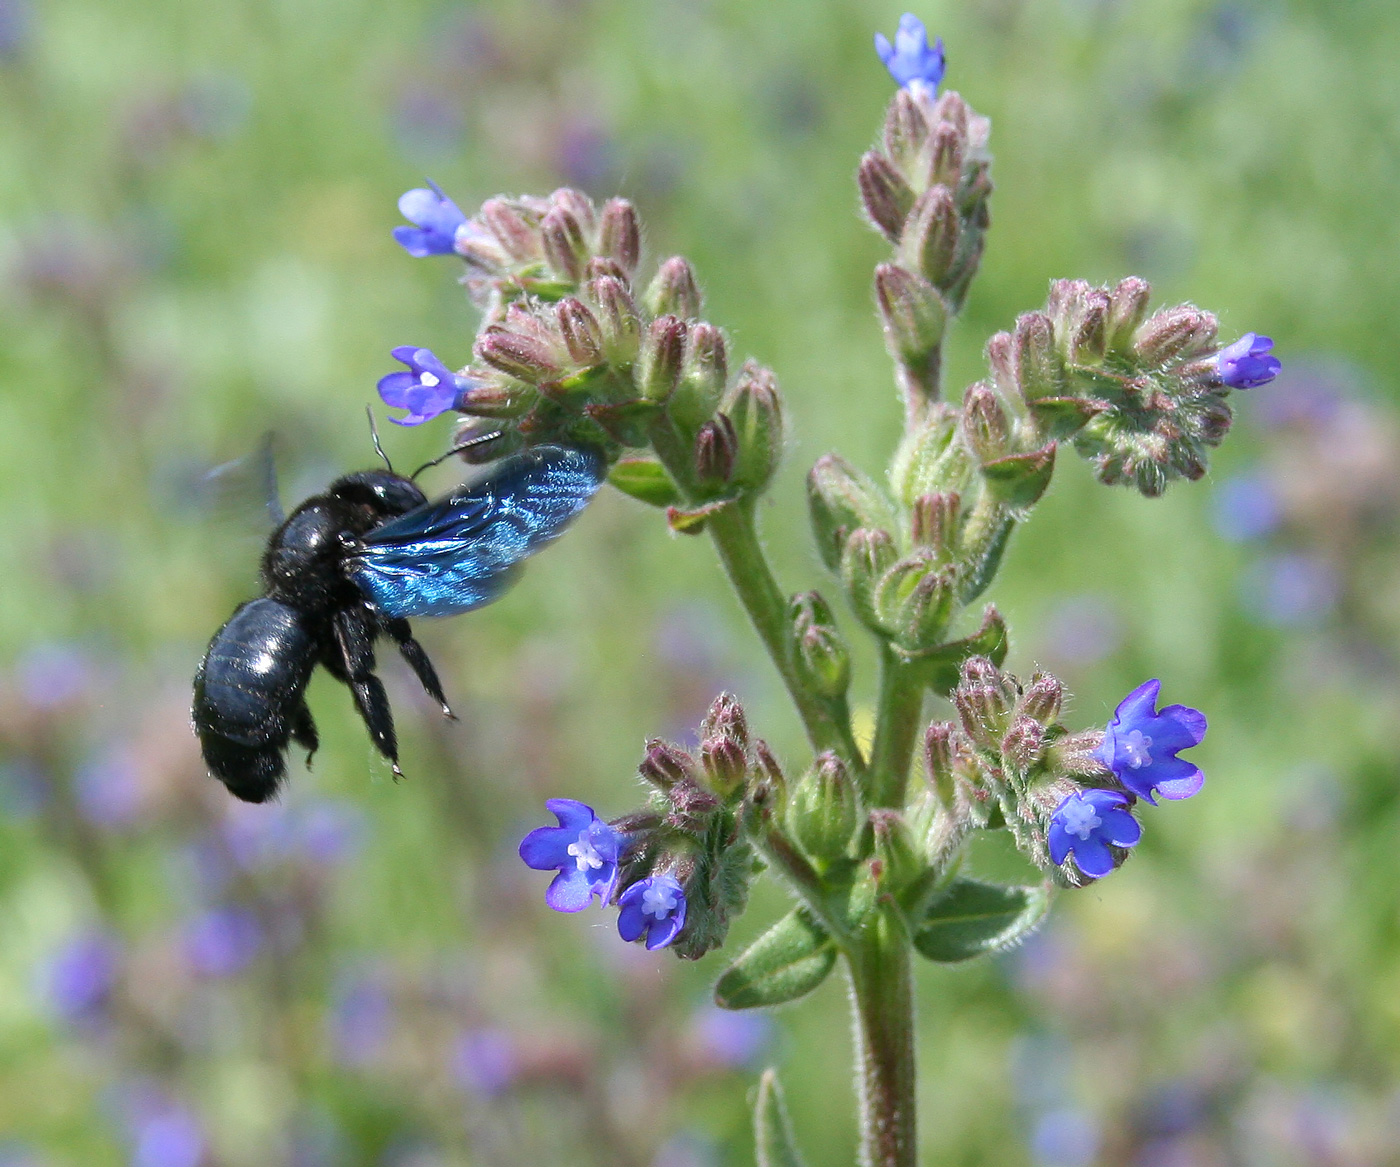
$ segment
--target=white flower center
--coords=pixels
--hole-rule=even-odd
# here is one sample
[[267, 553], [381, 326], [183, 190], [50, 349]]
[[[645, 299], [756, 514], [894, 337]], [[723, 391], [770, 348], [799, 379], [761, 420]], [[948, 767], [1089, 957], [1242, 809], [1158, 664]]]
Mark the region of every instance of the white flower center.
[[1121, 742], [1122, 750], [1126, 757], [1129, 766], [1135, 770], [1152, 763], [1152, 759], [1149, 750], [1152, 744], [1152, 738], [1143, 734], [1138, 730], [1132, 730]]
[[587, 829], [579, 835], [578, 840], [567, 847], [567, 853], [576, 858], [577, 870], [582, 871], [595, 870], [603, 866], [604, 860], [589, 840]]
[[436, 386], [440, 383], [440, 378], [428, 371], [422, 371], [419, 378], [421, 385], [430, 388]]
[[1067, 833], [1087, 841], [1093, 831], [1102, 825], [1102, 820], [1091, 803], [1081, 798], [1076, 798], [1068, 803], [1061, 812], [1061, 821]]
[[677, 898], [674, 890], [666, 886], [653, 885], [644, 890], [642, 897], [642, 915], [651, 915], [659, 921], [664, 919], [672, 913], [677, 903]]

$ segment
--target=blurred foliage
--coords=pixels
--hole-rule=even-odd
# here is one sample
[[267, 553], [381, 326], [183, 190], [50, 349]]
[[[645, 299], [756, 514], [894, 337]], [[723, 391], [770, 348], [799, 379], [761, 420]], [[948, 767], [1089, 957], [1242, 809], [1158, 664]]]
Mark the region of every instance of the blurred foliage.
[[[719, 957], [691, 966], [624, 947], [600, 916], [554, 917], [513, 848], [551, 795], [584, 798], [611, 814], [631, 805], [643, 737], [687, 735], [720, 687], [742, 695], [756, 729], [800, 765], [801, 734], [702, 541], [671, 537], [654, 513], [609, 492], [502, 604], [422, 631], [463, 722], [444, 726], [396, 662], [384, 666], [405, 741], [406, 783], [390, 783], [337, 685], [312, 683], [324, 748], [279, 809], [237, 807], [204, 775], [187, 725], [188, 681], [208, 636], [250, 590], [264, 529], [253, 454], [270, 429], [287, 502], [373, 459], [361, 412], [396, 343], [429, 344], [451, 364], [466, 361], [474, 325], [448, 262], [409, 261], [389, 238], [397, 195], [429, 174], [460, 202], [568, 183], [637, 200], [653, 256], [688, 253], [736, 347], [778, 371], [794, 435], [765, 526], [786, 587], [820, 584], [802, 513], [801, 476], [828, 447], [877, 472], [901, 424], [869, 292], [880, 243], [856, 221], [853, 171], [890, 89], [869, 42], [902, 9], [843, 0], [504, 0], [478, 4], [297, 0], [194, 5], [165, 0], [0, 0], [0, 489], [8, 505], [0, 532], [0, 1164], [162, 1167], [587, 1163], [672, 1167], [753, 1161], [745, 1098], [765, 1057], [781, 1066], [795, 1130], [814, 1167], [849, 1163], [854, 1143], [845, 1004], [836, 986], [752, 1029], [704, 1008]], [[921, 969], [922, 1140], [930, 1165], [1400, 1164], [1400, 810], [1394, 746], [1400, 699], [1392, 314], [1400, 304], [1400, 9], [1388, 0], [1205, 3], [1201, 0], [990, 0], [919, 11], [950, 45], [949, 83], [992, 119], [997, 185], [987, 259], [947, 358], [955, 386], [981, 376], [984, 338], [1042, 300], [1050, 277], [1146, 275], [1159, 303], [1188, 298], [1221, 312], [1225, 335], [1271, 333], [1290, 377], [1249, 397], [1212, 479], [1156, 502], [1098, 487], [1072, 459], [1013, 548], [995, 598], [1013, 627], [1012, 668], [1042, 661], [1072, 681], [1081, 724], [1097, 723], [1145, 676], [1211, 716], [1204, 794], [1162, 816], [1121, 874], [1058, 902], [1049, 928], [1019, 952], [965, 967]], [[396, 463], [439, 453], [443, 431], [386, 433]], [[740, 946], [786, 907], [769, 886], [734, 932]], [[1242, 496], [1275, 515], [1240, 519]]]

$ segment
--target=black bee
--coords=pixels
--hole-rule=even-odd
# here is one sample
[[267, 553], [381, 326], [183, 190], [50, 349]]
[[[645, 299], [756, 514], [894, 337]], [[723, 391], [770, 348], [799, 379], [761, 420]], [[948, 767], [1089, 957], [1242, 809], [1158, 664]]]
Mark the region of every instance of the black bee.
[[194, 680], [192, 719], [208, 769], [239, 799], [261, 803], [276, 794], [285, 772], [284, 752], [292, 740], [314, 755], [319, 739], [303, 694], [312, 671], [318, 663], [349, 688], [374, 744], [400, 777], [395, 729], [385, 690], [375, 674], [375, 641], [382, 635], [393, 640], [429, 695], [452, 717], [432, 663], [412, 634], [408, 617], [451, 615], [488, 604], [506, 589], [519, 563], [558, 536], [595, 493], [605, 472], [605, 459], [597, 451], [543, 445], [505, 459], [484, 479], [431, 503], [411, 479], [387, 470], [362, 471], [336, 480], [325, 493], [304, 501], [271, 535], [260, 566], [264, 595], [242, 604], [213, 638]]

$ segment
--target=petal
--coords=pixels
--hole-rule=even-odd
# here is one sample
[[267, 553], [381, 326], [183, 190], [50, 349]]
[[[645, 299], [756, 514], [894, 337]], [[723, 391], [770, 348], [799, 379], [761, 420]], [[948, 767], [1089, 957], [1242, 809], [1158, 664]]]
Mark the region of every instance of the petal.
[[1160, 690], [1160, 679], [1150, 679], [1137, 687], [1118, 704], [1110, 727], [1119, 727], [1132, 728], [1132, 724], [1144, 718], [1154, 717], [1154, 709]]
[[427, 372], [437, 377], [440, 383], [455, 384], [455, 373], [451, 370], [429, 349], [419, 349], [414, 357], [420, 372]]
[[618, 918], [618, 928], [619, 934], [624, 941], [633, 942], [641, 936], [645, 926], [645, 918], [639, 906], [628, 904], [621, 909]]
[[895, 53], [894, 47], [883, 33], [876, 32], [874, 39], [876, 52], [883, 63], [888, 66]]
[[926, 28], [921, 20], [913, 14], [906, 13], [901, 16], [896, 34], [896, 46], [899, 53], [904, 56], [920, 57], [927, 53], [928, 49]]
[[1200, 744], [1207, 732], [1207, 718], [1198, 710], [1182, 705], [1174, 705], [1165, 708], [1153, 719], [1151, 728], [1147, 731], [1153, 740], [1153, 749], [1163, 749], [1174, 752]]
[[432, 189], [416, 188], [401, 194], [397, 204], [399, 212], [411, 222], [420, 226], [426, 226], [438, 213], [444, 198], [441, 193]]
[[392, 423], [405, 427], [412, 427], [420, 425], [433, 419], [437, 414], [426, 415], [411, 412], [400, 418], [390, 416], [389, 419]]
[[412, 373], [400, 371], [388, 374], [380, 379], [377, 385], [378, 392], [384, 402], [389, 406], [407, 408], [408, 394], [418, 382]]
[[1093, 878], [1099, 878], [1111, 872], [1114, 866], [1112, 855], [1107, 845], [1096, 837], [1092, 836], [1086, 840], [1076, 840], [1073, 848], [1076, 864], [1084, 874]]
[[621, 852], [621, 837], [615, 829], [605, 822], [595, 817], [588, 829], [590, 842], [599, 855], [607, 862], [615, 863]]
[[1174, 759], [1146, 769], [1152, 772], [1153, 783], [1161, 797], [1170, 800], [1178, 800], [1190, 797], [1200, 790], [1204, 782], [1204, 774], [1197, 766], [1183, 759]]
[[1102, 815], [1115, 809], [1127, 805], [1128, 797], [1117, 791], [1102, 789], [1089, 789], [1080, 793], [1079, 797], [1092, 806], [1096, 812]]
[[573, 865], [572, 857], [568, 853], [567, 848], [577, 837], [577, 833], [553, 827], [542, 827], [531, 831], [521, 842], [518, 848], [519, 855], [528, 867], [537, 870], [549, 870]]
[[558, 818], [560, 828], [572, 833], [575, 838], [591, 825], [596, 817], [593, 808], [579, 801], [570, 799], [548, 799], [545, 807]]
[[649, 926], [645, 947], [650, 951], [654, 951], [667, 945], [671, 942], [679, 931], [683, 923], [683, 913], [678, 913], [660, 921], [655, 921]]
[[413, 357], [419, 350], [419, 346], [407, 345], [397, 346], [391, 350], [391, 355], [397, 360], [411, 367]]
[[1057, 821], [1052, 821], [1048, 834], [1048, 842], [1051, 859], [1057, 865], [1062, 864], [1069, 853], [1071, 844], [1070, 837], [1063, 824]]
[[1111, 809], [1102, 814], [1102, 825], [1096, 833], [1105, 841], [1121, 847], [1131, 847], [1141, 839], [1142, 832], [1141, 825], [1128, 811], [1119, 809]]
[[411, 257], [418, 258], [428, 257], [438, 253], [432, 244], [436, 236], [432, 233], [415, 227], [399, 226], [393, 229], [393, 238]]
[[1153, 765], [1136, 769], [1125, 767], [1120, 771], [1114, 771], [1118, 780], [1129, 793], [1151, 804], [1156, 806], [1155, 789], [1156, 784], [1151, 775]]
[[612, 891], [617, 878], [618, 870], [616, 863], [605, 862], [603, 866], [589, 874], [590, 885], [592, 892], [600, 897], [601, 902], [606, 903], [611, 899]]
[[645, 879], [632, 884], [622, 893], [618, 900], [619, 907], [627, 908], [639, 905], [648, 883]]
[[588, 878], [576, 866], [571, 869], [561, 870], [552, 882], [546, 892], [545, 899], [548, 906], [557, 911], [569, 913], [580, 911], [589, 906], [592, 899], [592, 892]]

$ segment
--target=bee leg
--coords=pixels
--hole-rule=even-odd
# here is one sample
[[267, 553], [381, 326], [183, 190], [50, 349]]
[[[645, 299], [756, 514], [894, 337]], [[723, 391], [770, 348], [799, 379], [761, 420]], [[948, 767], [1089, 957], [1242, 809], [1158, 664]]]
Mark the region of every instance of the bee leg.
[[440, 704], [443, 713], [448, 719], [457, 720], [443, 694], [442, 687], [433, 665], [420, 643], [414, 638], [408, 620], [401, 618], [393, 618], [382, 621], [387, 634], [398, 646], [401, 654], [412, 669], [427, 693]]
[[307, 751], [307, 764], [309, 768], [312, 758], [319, 748], [319, 736], [308, 706], [303, 699], [293, 712], [290, 721], [290, 730], [292, 738]]
[[345, 682], [352, 692], [359, 714], [366, 725], [375, 746], [391, 763], [396, 780], [404, 776], [398, 762], [397, 740], [388, 698], [382, 684], [374, 673], [375, 657], [372, 644], [377, 629], [368, 613], [344, 611], [336, 614], [334, 623], [335, 639], [340, 651], [340, 663], [343, 669]]

